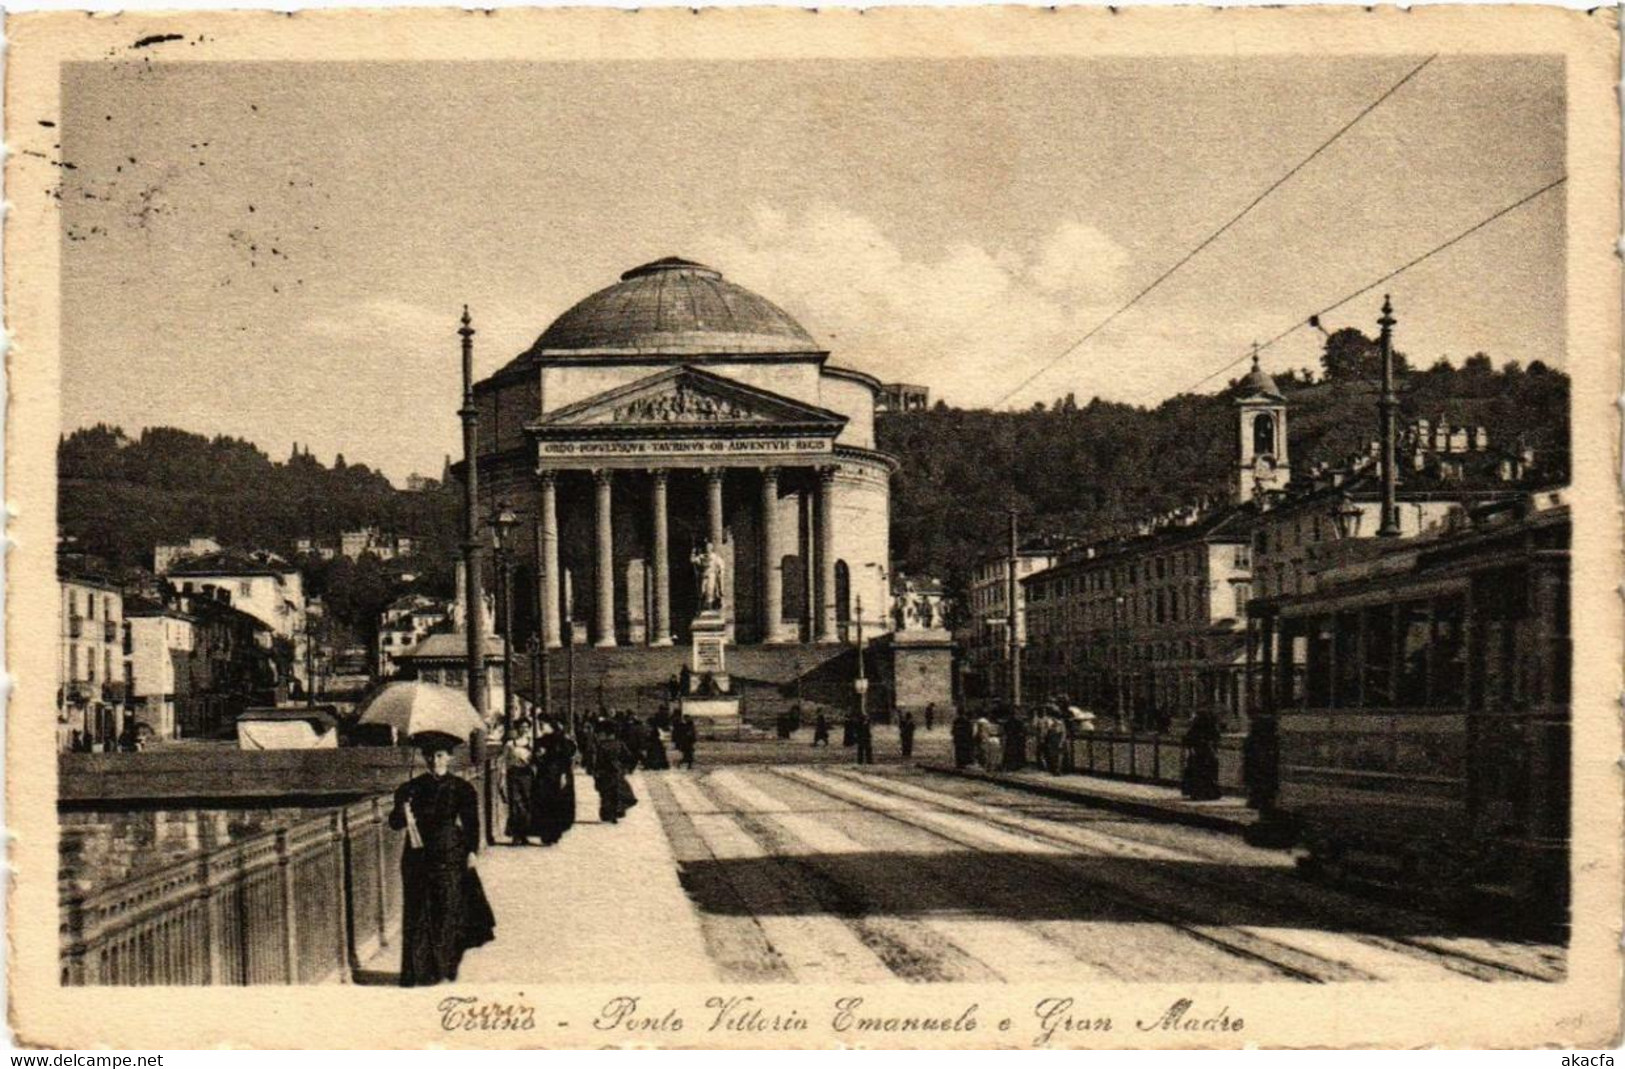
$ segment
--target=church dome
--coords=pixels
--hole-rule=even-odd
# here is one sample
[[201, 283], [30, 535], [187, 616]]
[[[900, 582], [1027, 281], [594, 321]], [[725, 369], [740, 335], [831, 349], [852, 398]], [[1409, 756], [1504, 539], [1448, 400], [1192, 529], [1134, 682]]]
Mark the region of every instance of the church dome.
[[589, 295], [557, 318], [540, 337], [531, 352], [539, 357], [570, 351], [689, 354], [713, 352], [798, 353], [821, 351], [817, 343], [790, 315], [763, 297], [724, 279], [721, 273], [705, 265], [671, 256], [626, 271], [617, 283]]

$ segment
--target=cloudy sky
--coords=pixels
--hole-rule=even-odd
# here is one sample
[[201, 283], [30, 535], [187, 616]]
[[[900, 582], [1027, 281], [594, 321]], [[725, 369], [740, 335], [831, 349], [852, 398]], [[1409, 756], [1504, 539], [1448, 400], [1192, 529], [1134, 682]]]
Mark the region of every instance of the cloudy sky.
[[[64, 113], [31, 130], [35, 149], [74, 164], [62, 172], [64, 424], [170, 425], [249, 437], [280, 458], [295, 440], [390, 473], [433, 472], [457, 445], [457, 312], [473, 307], [481, 374], [519, 353], [565, 308], [633, 266], [668, 254], [700, 259], [787, 308], [848, 367], [924, 385], [951, 404], [1026, 406], [1067, 392], [1151, 404], [1563, 173], [1562, 68], [1556, 61], [1441, 57], [1149, 297], [1011, 398], [1006, 397], [1417, 65], [1417, 58], [902, 61], [716, 63], [162, 64], [160, 55], [72, 67], [64, 80]], [[1499, 359], [1562, 361], [1562, 189], [1556, 190], [1392, 282], [1400, 346], [1422, 362], [1485, 350]], [[1272, 369], [1313, 364], [1318, 336], [1303, 329], [1266, 354]], [[1326, 321], [1373, 328], [1379, 294], [1338, 309]]]

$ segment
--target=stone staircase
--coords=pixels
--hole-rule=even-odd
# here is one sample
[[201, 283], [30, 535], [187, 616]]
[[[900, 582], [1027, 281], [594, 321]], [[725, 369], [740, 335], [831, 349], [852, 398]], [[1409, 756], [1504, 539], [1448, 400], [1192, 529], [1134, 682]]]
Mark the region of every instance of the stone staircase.
[[[732, 646], [727, 649], [726, 660], [734, 691], [742, 697], [742, 715], [749, 724], [770, 726], [777, 715], [800, 701], [804, 708], [817, 704], [843, 709], [850, 703], [857, 666], [856, 650], [844, 645], [795, 644], [779, 646]], [[574, 653], [575, 697], [578, 710], [595, 710], [601, 705], [630, 709], [644, 716], [654, 713], [667, 698], [669, 685], [691, 658], [688, 646], [600, 648], [577, 646]], [[568, 692], [569, 650], [556, 649], [549, 652], [549, 674], [555, 708], [562, 708]], [[531, 694], [529, 658], [516, 655], [514, 661], [516, 693]]]

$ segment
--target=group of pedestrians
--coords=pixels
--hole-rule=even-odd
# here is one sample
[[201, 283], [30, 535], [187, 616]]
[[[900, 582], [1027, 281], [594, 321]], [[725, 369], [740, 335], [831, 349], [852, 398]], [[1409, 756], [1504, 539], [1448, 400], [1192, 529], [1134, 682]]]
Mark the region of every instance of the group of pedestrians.
[[504, 772], [501, 793], [507, 808], [505, 831], [515, 845], [527, 845], [533, 835], [543, 847], [556, 844], [575, 822], [576, 803], [574, 779], [574, 760], [577, 750], [576, 744], [558, 720], [544, 719], [538, 722], [534, 739], [527, 733], [521, 732], [505, 746]]

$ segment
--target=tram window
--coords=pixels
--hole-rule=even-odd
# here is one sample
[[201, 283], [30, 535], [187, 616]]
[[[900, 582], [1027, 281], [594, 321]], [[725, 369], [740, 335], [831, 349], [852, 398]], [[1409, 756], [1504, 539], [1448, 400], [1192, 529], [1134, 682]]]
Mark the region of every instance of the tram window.
[[1427, 659], [1430, 634], [1429, 607], [1426, 602], [1411, 602], [1398, 606], [1400, 651], [1397, 703], [1402, 706], [1415, 707], [1425, 706], [1427, 701]]
[[1365, 609], [1363, 615], [1364, 640], [1363, 661], [1363, 705], [1370, 708], [1388, 707], [1394, 704], [1393, 677], [1394, 628], [1392, 607], [1384, 605]]
[[1438, 598], [1434, 606], [1433, 667], [1432, 706], [1444, 708], [1458, 708], [1464, 703], [1465, 694], [1466, 644], [1464, 640], [1465, 616], [1465, 601], [1460, 595]]
[[1280, 634], [1276, 652], [1278, 656], [1275, 695], [1278, 708], [1284, 709], [1300, 707], [1303, 699], [1300, 670], [1304, 663], [1306, 642], [1303, 620], [1282, 620]]
[[1311, 622], [1308, 638], [1306, 692], [1306, 704], [1311, 708], [1326, 708], [1330, 705], [1331, 693], [1332, 628], [1329, 618], [1316, 618]]
[[1339, 708], [1356, 708], [1360, 705], [1359, 614], [1352, 612], [1345, 612], [1337, 615], [1333, 633], [1335, 671], [1333, 705]]

